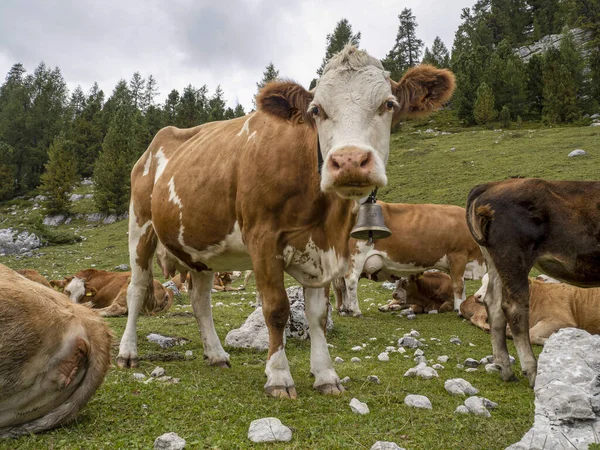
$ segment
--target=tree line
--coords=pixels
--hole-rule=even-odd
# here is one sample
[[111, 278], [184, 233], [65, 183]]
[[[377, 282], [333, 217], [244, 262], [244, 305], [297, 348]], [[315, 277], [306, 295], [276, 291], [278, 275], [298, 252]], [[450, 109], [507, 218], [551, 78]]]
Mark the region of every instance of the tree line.
[[[150, 75], [145, 79], [136, 71], [129, 82], [120, 79], [108, 99], [96, 83], [87, 94], [78, 86], [70, 95], [59, 69], [40, 64], [30, 75], [20, 63], [12, 67], [0, 89], [0, 200], [11, 198], [39, 186], [49, 197], [47, 208], [52, 213], [69, 211], [68, 193], [81, 177], [93, 177], [95, 184], [94, 200], [100, 211], [120, 213], [126, 211], [129, 197], [129, 173], [133, 164], [145, 150], [158, 130], [168, 124], [186, 129], [206, 122], [244, 116], [243, 106], [227, 107], [220, 86], [211, 96], [206, 85], [199, 88], [189, 85], [181, 92], [172, 89], [162, 105], [155, 102], [159, 94], [156, 80]], [[585, 114], [598, 111], [600, 98], [600, 0], [478, 0], [472, 8], [465, 8], [450, 52], [438, 36], [429, 49], [418, 36], [418, 23], [410, 8], [405, 8], [398, 16], [399, 23], [395, 41], [381, 62], [393, 79], [398, 80], [411, 67], [422, 62], [453, 70], [457, 78], [457, 89], [450, 106], [465, 124], [488, 124], [498, 119], [507, 127], [512, 121], [539, 120], [549, 123], [575, 122]], [[326, 40], [325, 56], [316, 71], [317, 76], [321, 75], [328, 60], [348, 43], [360, 46], [361, 33], [354, 30], [347, 19], [341, 19]], [[561, 46], [534, 56], [525, 63], [514, 49], [534, 42], [547, 34], [562, 34]], [[257, 83], [257, 91], [268, 82], [279, 77], [279, 72], [271, 61], [264, 71], [262, 80]], [[590, 37], [584, 48], [579, 48], [569, 29], [582, 28]], [[316, 84], [316, 77], [310, 84], [311, 90]]]

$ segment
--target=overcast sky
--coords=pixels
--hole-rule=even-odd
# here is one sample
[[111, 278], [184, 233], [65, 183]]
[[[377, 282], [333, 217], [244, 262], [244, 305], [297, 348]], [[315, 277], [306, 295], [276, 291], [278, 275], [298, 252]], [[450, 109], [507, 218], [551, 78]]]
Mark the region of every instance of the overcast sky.
[[476, 0], [220, 0], [216, 1], [200, 0], [94, 0], [0, 0], [0, 75], [3, 79], [13, 63], [20, 62], [31, 73], [41, 60], [51, 67], [58, 66], [71, 90], [79, 83], [86, 92], [96, 80], [108, 97], [119, 79], [130, 80], [133, 73], [138, 70], [144, 78], [152, 74], [158, 82], [161, 103], [172, 88], [180, 90], [190, 83], [197, 87], [207, 84], [211, 95], [219, 84], [223, 89], [229, 107], [241, 103], [248, 111], [265, 67], [272, 61], [282, 77], [294, 79], [307, 87], [325, 55], [326, 35], [332, 32], [340, 19], [347, 18], [355, 31], [363, 34], [359, 46], [378, 58], [383, 58], [393, 45], [399, 24], [398, 16], [403, 8], [410, 8], [418, 23], [417, 34], [429, 48], [435, 37], [440, 36], [450, 51], [462, 8], [472, 6]]

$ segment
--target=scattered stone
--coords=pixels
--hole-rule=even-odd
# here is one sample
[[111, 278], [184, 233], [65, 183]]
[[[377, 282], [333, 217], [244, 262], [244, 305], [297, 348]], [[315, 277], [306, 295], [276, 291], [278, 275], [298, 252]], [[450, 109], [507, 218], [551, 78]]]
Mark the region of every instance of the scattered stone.
[[358, 357], [352, 357], [351, 360], [351, 362], [356, 363], [360, 363], [361, 361], [362, 360]]
[[509, 361], [511, 365], [514, 364], [515, 364], [516, 360], [513, 356], [509, 355]]
[[438, 310], [431, 310], [427, 313], [430, 314], [438, 314]]
[[66, 219], [66, 215], [62, 214], [57, 214], [55, 215], [50, 215], [46, 216], [43, 220], [43, 224], [49, 226], [57, 226], [63, 223]]
[[362, 402], [355, 398], [352, 398], [349, 404], [352, 411], [355, 413], [363, 415], [368, 414], [370, 411], [367, 404]]
[[86, 214], [85, 216], [85, 220], [88, 222], [93, 222], [91, 223], [102, 221], [106, 216], [105, 214], [101, 213], [92, 213], [90, 214]]
[[283, 425], [279, 419], [271, 417], [267, 418], [264, 418], [252, 421], [249, 428], [247, 437], [254, 443], [268, 442], [289, 442], [292, 438], [292, 433], [291, 429]]
[[453, 337], [450, 339], [450, 343], [456, 344], [457, 345], [461, 345], [462, 343], [462, 341], [457, 337]]
[[187, 350], [184, 355], [186, 359], [192, 359], [193, 357], [193, 351], [191, 350]]
[[449, 359], [449, 357], [445, 355], [444, 355], [437, 357], [437, 361], [441, 363], [447, 363]]
[[116, 214], [112, 214], [107, 216], [102, 220], [103, 224], [110, 224], [114, 223], [118, 220], [118, 216]]
[[432, 368], [436, 370], [440, 370], [444, 369], [444, 366], [440, 364], [436, 364], [432, 365]]
[[340, 364], [340, 363], [344, 363], [344, 359], [340, 358], [342, 357], [336, 356], [334, 360], [334, 362]]
[[386, 348], [386, 352], [397, 352], [397, 351], [396, 347], [392, 346], [387, 346]]
[[179, 345], [186, 345], [189, 341], [188, 339], [180, 337], [173, 337], [163, 336], [159, 334], [155, 333], [151, 333], [146, 337], [148, 341], [154, 343], [158, 344], [161, 348], [165, 349], [173, 347]]
[[403, 316], [412, 315], [414, 314], [412, 310], [409, 308], [408, 308], [400, 311], [400, 315]]
[[133, 373], [133, 377], [135, 380], [142, 381], [146, 379], [146, 375], [145, 375], [141, 373]]
[[350, 349], [353, 351], [362, 351], [363, 349], [363, 347], [361, 346], [355, 346]]
[[480, 362], [472, 358], [467, 358], [464, 362], [463, 364], [465, 367], [474, 368], [478, 367], [480, 364]]
[[396, 286], [396, 283], [388, 282], [382, 282], [380, 286], [385, 289], [390, 290], [395, 290]]
[[581, 149], [576, 149], [569, 153], [568, 156], [569, 158], [581, 156], [589, 156], [588, 153]]
[[161, 377], [164, 375], [165, 375], [165, 369], [159, 366], [158, 366], [151, 372], [151, 376], [156, 378]]
[[465, 367], [461, 364], [457, 364], [456, 367], [458, 369], [462, 369]]
[[88, 178], [84, 178], [81, 182], [80, 184], [83, 185], [93, 185], [94, 183], [92, 179]]
[[466, 399], [464, 403], [469, 412], [474, 414], [483, 416], [487, 417], [491, 417], [490, 413], [485, 406], [481, 397], [473, 396]]
[[469, 414], [469, 411], [467, 407], [463, 405], [460, 405], [456, 408], [455, 413], [462, 414]]
[[186, 444], [186, 441], [173, 432], [169, 432], [162, 435], [156, 438], [154, 442], [154, 450], [180, 450], [184, 448]]
[[34, 234], [27, 231], [19, 232], [10, 228], [0, 229], [0, 254], [8, 255], [9, 254], [24, 254], [38, 248], [42, 245], [41, 239]]
[[408, 394], [404, 400], [405, 404], [412, 407], [428, 409], [432, 409], [432, 405], [430, 400], [426, 396], [420, 395]]
[[173, 280], [169, 280], [164, 283], [163, 284], [164, 287], [171, 290], [175, 296], [177, 296], [181, 295], [181, 293], [175, 284]]
[[82, 200], [84, 197], [84, 195], [82, 194], [71, 194], [68, 200], [71, 202], [74, 202]]
[[389, 355], [387, 352], [383, 352], [378, 355], [378, 360], [383, 362], [387, 362], [390, 361]]
[[368, 376], [367, 377], [367, 381], [372, 383], [375, 384], [380, 384], [381, 382], [379, 378], [375, 375], [370, 375]]
[[414, 358], [413, 359], [416, 364], [424, 363], [427, 363], [427, 360], [425, 356], [418, 356]]
[[476, 368], [467, 368], [466, 367], [465, 372], [469, 372], [469, 373], [478, 371], [478, 369]]
[[455, 152], [456, 150], [457, 149], [453, 147], [451, 148], [450, 149], [451, 152]]
[[416, 319], [416, 315], [414, 314], [410, 314], [406, 315], [406, 317], [408, 320], [412, 320]]
[[398, 446], [396, 443], [387, 441], [378, 441], [369, 449], [372, 450], [406, 450], [403, 448]]
[[415, 349], [414, 356], [423, 356], [424, 354], [423, 350], [419, 349], [417, 349], [416, 351]]
[[115, 270], [120, 271], [127, 271], [129, 268], [130, 267], [126, 264], [121, 264], [117, 266], [116, 265]]
[[143, 381], [144, 384], [149, 384], [155, 381], [155, 378], [154, 377], [150, 377]]
[[[399, 347], [397, 351], [402, 354], [406, 353], [406, 349], [405, 351], [404, 347]], [[406, 355], [407, 357], [409, 356], [407, 355]]]
[[450, 379], [445, 381], [444, 386], [447, 392], [453, 395], [468, 395], [470, 396], [478, 394], [479, 390], [471, 385], [469, 382], [461, 378], [457, 378], [455, 379]]
[[346, 384], [350, 382], [351, 380], [352, 379], [348, 376], [345, 377], [340, 380], [341, 385], [342, 384]]
[[398, 345], [399, 347], [412, 348], [417, 348], [422, 346], [423, 345], [420, 341], [413, 337], [407, 336], [403, 337], [398, 340]]
[[500, 372], [500, 367], [497, 365], [493, 363], [490, 363], [485, 365], [485, 371], [488, 373], [495, 373]]
[[484, 405], [487, 409], [496, 409], [498, 406], [498, 404], [486, 398], [482, 397], [482, 401]]

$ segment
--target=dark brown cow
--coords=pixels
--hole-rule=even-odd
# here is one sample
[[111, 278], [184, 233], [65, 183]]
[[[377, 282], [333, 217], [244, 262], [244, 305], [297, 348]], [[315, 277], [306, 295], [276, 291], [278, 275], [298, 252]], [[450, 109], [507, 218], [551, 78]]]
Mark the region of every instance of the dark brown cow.
[[[600, 334], [600, 288], [581, 288], [563, 283], [546, 282], [530, 279], [529, 284], [530, 295], [529, 312], [529, 332], [531, 344], [544, 345], [551, 334], [562, 328], [570, 327], [581, 328], [592, 334]], [[481, 289], [461, 305], [461, 311], [472, 323], [485, 331], [489, 331], [490, 327], [487, 321], [488, 317], [485, 307], [481, 302], [485, 296], [488, 284], [488, 276], [485, 275]], [[507, 336], [512, 338], [512, 334], [507, 326]]]
[[19, 269], [15, 271], [21, 275], [30, 280], [38, 283], [44, 286], [52, 288], [50, 282], [42, 275], [34, 269]]
[[[327, 303], [324, 287], [346, 272], [349, 257], [348, 238], [355, 219], [352, 211], [354, 200], [369, 194], [374, 187], [386, 185], [385, 165], [389, 154], [390, 126], [402, 117], [425, 114], [443, 104], [453, 92], [454, 78], [450, 72], [429, 66], [411, 68], [398, 83], [389, 79], [379, 60], [350, 45], [329, 61], [314, 91], [309, 92], [300, 85], [285, 81], [269, 83], [257, 98], [257, 111], [238, 119], [209, 123], [186, 130], [168, 127], [159, 132], [133, 169], [129, 223], [129, 244], [132, 279], [128, 293], [129, 314], [117, 361], [121, 368], [137, 365], [136, 319], [152, 279], [152, 257], [159, 240], [174, 260], [191, 271], [193, 285], [190, 298], [203, 340], [204, 352], [209, 364], [224, 367], [229, 366], [229, 355], [224, 351], [214, 328], [210, 300], [214, 271], [254, 269], [257, 290], [262, 296], [263, 311], [269, 332], [265, 390], [270, 396], [296, 398], [296, 392], [285, 352], [283, 336], [290, 308], [284, 285], [284, 272], [288, 273], [306, 288], [306, 312], [311, 332], [311, 370], [315, 378], [314, 387], [324, 393], [336, 394], [344, 391], [330, 359], [325, 337]], [[318, 160], [321, 156], [324, 161], [320, 175]]]
[[523, 372], [528, 377], [531, 387], [535, 384], [537, 363], [531, 347], [529, 335], [529, 287], [528, 274], [533, 267], [559, 280], [583, 287], [600, 286], [600, 182], [566, 181], [548, 181], [540, 179], [512, 179], [476, 186], [469, 194], [467, 208], [467, 220], [473, 236], [482, 248], [488, 267], [490, 281], [484, 301], [488, 310], [495, 361], [500, 366], [503, 380], [515, 378], [509, 363], [506, 341], [506, 328], [507, 320], [512, 332]]
[[393, 300], [383, 307], [379, 308], [382, 311], [402, 309], [408, 306], [416, 313], [428, 313], [435, 310], [441, 313], [452, 311], [454, 303], [453, 289], [453, 285], [451, 277], [445, 273], [435, 272], [429, 272], [422, 274], [413, 274], [408, 277], [404, 277], [399, 280], [392, 296]]
[[352, 254], [349, 271], [345, 278], [345, 290], [340, 282], [334, 285], [337, 300], [338, 310], [343, 315], [361, 316], [358, 298], [358, 280], [362, 277], [378, 281], [392, 281], [430, 269], [436, 269], [449, 273], [452, 280], [453, 289], [454, 309], [458, 311], [460, 304], [464, 299], [464, 286], [463, 275], [468, 262], [473, 262], [478, 266], [483, 265], [483, 255], [470, 233], [465, 220], [465, 209], [459, 206], [431, 204], [398, 204], [378, 202], [381, 206], [386, 225], [391, 229], [392, 235], [388, 238], [376, 241], [373, 245], [351, 238], [349, 243]]
[[[126, 296], [132, 273], [126, 272], [111, 272], [94, 269], [87, 269], [77, 273], [72, 277], [68, 277], [69, 281], [63, 292], [75, 303], [85, 303], [96, 310], [101, 316], [110, 317], [125, 315], [128, 313]], [[153, 295], [147, 297], [141, 311], [147, 314], [154, 314], [168, 310], [173, 302], [173, 293], [170, 289], [166, 289], [158, 280], [153, 280]]]
[[0, 438], [16, 437], [50, 429], [73, 420], [78, 411], [84, 406], [101, 384], [110, 365], [111, 334], [108, 327], [98, 315], [83, 306], [71, 303], [64, 295], [21, 276], [0, 264]]

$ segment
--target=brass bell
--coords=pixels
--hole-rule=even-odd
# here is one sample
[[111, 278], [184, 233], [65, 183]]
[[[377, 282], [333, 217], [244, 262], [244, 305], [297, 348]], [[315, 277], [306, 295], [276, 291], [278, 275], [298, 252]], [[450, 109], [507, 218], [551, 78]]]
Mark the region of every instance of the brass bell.
[[350, 234], [352, 238], [360, 240], [367, 240], [371, 242], [374, 240], [386, 238], [392, 234], [389, 228], [386, 227], [384, 220], [381, 206], [376, 203], [367, 201], [359, 207], [356, 223]]

